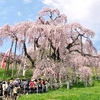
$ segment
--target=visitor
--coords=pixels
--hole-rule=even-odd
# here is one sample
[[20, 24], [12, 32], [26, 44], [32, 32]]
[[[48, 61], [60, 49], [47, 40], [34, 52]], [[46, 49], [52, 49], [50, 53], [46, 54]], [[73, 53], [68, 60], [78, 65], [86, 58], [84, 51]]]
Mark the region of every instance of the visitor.
[[29, 84], [30, 92], [31, 93], [35, 92], [34, 91], [34, 81], [32, 79]]
[[42, 85], [41, 82], [42, 84], [41, 80], [42, 81], [40, 77], [38, 80], [38, 93], [42, 93]]
[[7, 81], [3, 81], [2, 85], [3, 91], [3, 95], [6, 99], [7, 95], [7, 90], [6, 90], [8, 86]]
[[2, 84], [0, 82], [0, 100], [2, 100], [3, 92]]

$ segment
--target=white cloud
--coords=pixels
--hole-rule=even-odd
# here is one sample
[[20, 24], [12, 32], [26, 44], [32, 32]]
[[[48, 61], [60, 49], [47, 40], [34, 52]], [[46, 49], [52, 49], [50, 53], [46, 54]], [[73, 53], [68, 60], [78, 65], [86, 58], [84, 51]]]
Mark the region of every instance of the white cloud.
[[[55, 8], [58, 8], [61, 12], [62, 13], [66, 14], [68, 18], [68, 22], [72, 22], [76, 21], [82, 23], [83, 25], [85, 24], [86, 26], [90, 26], [92, 24], [90, 23], [100, 24], [100, 15], [99, 10], [100, 8], [99, 3], [100, 5], [100, 0], [42, 0], [44, 4], [49, 5], [47, 6], [51, 6]], [[88, 25], [89, 23], [90, 25]]]
[[[92, 13], [95, 6], [94, 3], [97, 1], [99, 1], [98, 4], [100, 1], [98, 0], [43, 0], [43, 3], [49, 6], [51, 6], [55, 8], [58, 8], [61, 12], [66, 14], [68, 17], [68, 19], [73, 20], [81, 20], [82, 18], [82, 20], [88, 17], [91, 17], [89, 15]], [[99, 8], [99, 5], [98, 6]]]
[[43, 0], [43, 3], [49, 5], [55, 3], [51, 0]]
[[100, 33], [100, 11], [99, 13], [100, 5], [100, 0], [40, 0], [43, 1], [44, 4], [53, 8], [57, 8], [61, 11], [59, 12], [66, 14], [68, 19], [68, 23], [77, 22], [84, 26], [84, 27], [88, 28], [92, 30], [96, 33], [96, 35], [94, 39], [94, 43], [95, 42], [98, 40], [99, 43], [100, 41], [99, 37], [100, 39], [99, 31]]
[[31, 3], [33, 1], [31, 0], [23, 0], [24, 3]]

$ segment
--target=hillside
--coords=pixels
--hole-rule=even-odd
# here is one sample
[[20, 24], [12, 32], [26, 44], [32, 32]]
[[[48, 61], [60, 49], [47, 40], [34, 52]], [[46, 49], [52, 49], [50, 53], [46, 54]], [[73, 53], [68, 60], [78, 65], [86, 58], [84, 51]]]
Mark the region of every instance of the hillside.
[[40, 94], [35, 94], [23, 95], [17, 100], [28, 100], [26, 99], [33, 100], [100, 100], [100, 82], [95, 81], [94, 86], [85, 88], [83, 87], [79, 87], [75, 86], [68, 90], [67, 91], [66, 87], [58, 89], [59, 90], [50, 90], [46, 93]]

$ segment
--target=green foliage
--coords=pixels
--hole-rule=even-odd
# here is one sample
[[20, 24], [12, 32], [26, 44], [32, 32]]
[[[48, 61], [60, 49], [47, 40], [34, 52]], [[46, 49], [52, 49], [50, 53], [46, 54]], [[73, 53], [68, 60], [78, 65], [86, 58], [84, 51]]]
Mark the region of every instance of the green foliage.
[[31, 79], [31, 78], [33, 74], [32, 69], [27, 69], [26, 72], [25, 76], [20, 75], [19, 78], [21, 79], [25, 78], [26, 79]]
[[[10, 78], [11, 78], [12, 70], [10, 70], [6, 72], [5, 69], [0, 69], [0, 80], [6, 79], [6, 80]], [[14, 70], [14, 73], [16, 73], [16, 70]]]
[[[6, 73], [4, 69], [0, 69], [0, 80], [6, 79], [7, 80], [11, 78], [12, 76], [12, 70], [11, 69], [7, 72]], [[25, 77], [21, 75], [19, 77], [20, 79], [27, 78], [25, 79], [30, 79], [32, 76], [32, 69], [28, 69], [27, 68]], [[17, 70], [15, 70], [13, 71], [14, 75], [13, 77], [14, 79], [17, 78]]]
[[55, 90], [51, 91], [46, 92], [48, 93], [37, 94], [33, 94], [25, 95], [21, 96], [18, 100], [100, 100], [100, 82], [95, 81], [94, 86], [90, 87], [83, 88], [85, 87], [78, 88], [74, 87], [68, 90], [65, 88], [61, 88], [57, 90], [53, 91]]
[[2, 69], [0, 69], [0, 80], [2, 80], [4, 76], [4, 70]]

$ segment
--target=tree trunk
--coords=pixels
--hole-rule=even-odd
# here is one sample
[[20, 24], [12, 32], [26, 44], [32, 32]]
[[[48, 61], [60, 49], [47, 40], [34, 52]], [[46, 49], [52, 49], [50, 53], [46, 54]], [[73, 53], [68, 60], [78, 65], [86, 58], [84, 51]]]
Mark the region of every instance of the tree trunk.
[[15, 39], [15, 47], [14, 54], [14, 58], [13, 63], [14, 63], [12, 67], [12, 78], [13, 76], [13, 70], [17, 68], [16, 55], [17, 42], [17, 36]]
[[10, 55], [12, 51], [13, 43], [14, 45], [14, 40], [12, 40], [12, 41], [9, 54], [7, 62], [7, 65], [5, 71], [6, 69], [6, 75], [9, 69], [10, 59]]
[[83, 56], [83, 47], [82, 40], [82, 36], [80, 36], [81, 42], [81, 53]]
[[35, 67], [34, 62], [34, 61], [31, 57], [27, 52], [27, 50], [25, 42], [23, 42], [23, 46], [24, 52], [28, 59], [31, 61], [32, 67]]

